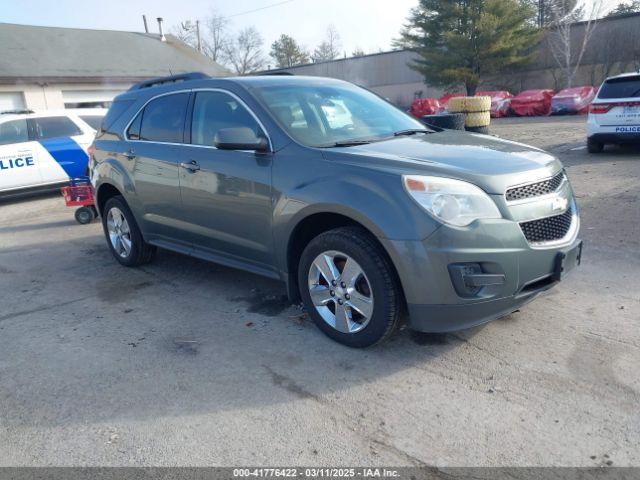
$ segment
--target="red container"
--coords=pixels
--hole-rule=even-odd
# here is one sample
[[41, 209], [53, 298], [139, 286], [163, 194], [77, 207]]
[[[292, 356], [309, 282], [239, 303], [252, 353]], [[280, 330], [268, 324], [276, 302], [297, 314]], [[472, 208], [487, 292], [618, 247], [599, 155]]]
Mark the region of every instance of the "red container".
[[68, 206], [88, 206], [94, 204], [93, 190], [91, 185], [76, 185], [78, 186], [71, 185], [60, 188], [67, 207]]
[[555, 115], [572, 114], [584, 114], [588, 113], [589, 106], [595, 97], [596, 93], [596, 89], [591, 86], [581, 86], [562, 90], [555, 95], [551, 101], [551, 113]]
[[475, 94], [477, 96], [487, 96], [491, 97], [491, 109], [490, 113], [492, 118], [504, 117], [509, 115], [511, 99], [513, 96], [509, 91], [480, 91]]
[[440, 105], [437, 99], [433, 98], [421, 98], [413, 101], [410, 108], [410, 114], [415, 117], [419, 119], [426, 115], [432, 115], [437, 113], [440, 109]]
[[548, 89], [540, 89], [536, 90], [526, 90], [511, 99], [511, 112], [519, 116], [546, 116], [550, 114], [551, 110], [551, 99], [555, 93], [554, 90]]

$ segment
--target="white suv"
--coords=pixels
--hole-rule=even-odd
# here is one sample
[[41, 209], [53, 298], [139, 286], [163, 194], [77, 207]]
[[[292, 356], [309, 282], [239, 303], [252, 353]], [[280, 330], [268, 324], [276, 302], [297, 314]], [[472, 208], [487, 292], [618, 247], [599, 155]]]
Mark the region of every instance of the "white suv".
[[84, 110], [51, 111], [36, 113], [25, 111], [0, 113], [0, 193], [19, 191], [27, 189], [64, 183], [73, 178], [86, 176], [88, 159], [87, 150], [94, 138], [97, 129], [106, 110], [102, 109], [88, 109]]
[[604, 81], [590, 107], [587, 123], [587, 145], [589, 153], [597, 153], [602, 151], [605, 144], [640, 143], [640, 72], [624, 74], [608, 78]]

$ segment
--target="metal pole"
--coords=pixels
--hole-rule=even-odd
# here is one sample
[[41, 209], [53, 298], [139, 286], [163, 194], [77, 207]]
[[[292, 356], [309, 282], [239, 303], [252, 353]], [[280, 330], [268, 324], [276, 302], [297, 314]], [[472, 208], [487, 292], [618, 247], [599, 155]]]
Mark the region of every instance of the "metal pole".
[[201, 54], [202, 52], [202, 48], [200, 30], [200, 21], [198, 20], [196, 20], [196, 25], [197, 45], [197, 49]]
[[143, 14], [142, 16], [144, 25], [145, 33], [149, 33], [148, 25], [146, 15]]

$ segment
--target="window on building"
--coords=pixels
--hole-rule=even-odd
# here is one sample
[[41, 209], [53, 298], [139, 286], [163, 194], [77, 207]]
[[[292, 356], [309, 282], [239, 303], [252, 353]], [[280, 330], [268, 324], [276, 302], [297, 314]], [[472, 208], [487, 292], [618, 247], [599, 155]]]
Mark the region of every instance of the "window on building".
[[140, 140], [173, 143], [182, 143], [183, 139], [183, 134], [184, 122], [189, 94], [187, 93], [166, 95], [155, 99], [147, 104], [142, 115], [142, 120], [140, 128]]
[[25, 142], [29, 141], [27, 123], [25, 119], [19, 119], [6, 122], [0, 124], [0, 145], [4, 145], [9, 144]]
[[37, 138], [42, 140], [45, 139], [65, 137], [80, 135], [83, 133], [77, 125], [72, 120], [65, 116], [59, 116], [55, 117], [33, 118]]

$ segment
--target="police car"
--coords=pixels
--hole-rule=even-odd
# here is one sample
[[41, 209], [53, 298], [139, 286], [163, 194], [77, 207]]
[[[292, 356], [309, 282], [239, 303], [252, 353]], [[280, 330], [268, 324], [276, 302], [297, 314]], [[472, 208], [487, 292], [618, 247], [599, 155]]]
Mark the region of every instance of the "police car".
[[17, 192], [28, 189], [65, 183], [74, 178], [86, 176], [88, 158], [87, 151], [93, 140], [106, 109], [83, 109], [81, 110], [66, 110], [37, 113], [29, 111], [0, 112], [0, 194]]
[[587, 123], [587, 145], [589, 153], [597, 153], [602, 151], [605, 144], [640, 143], [640, 72], [624, 74], [608, 78], [603, 83], [590, 107]]

